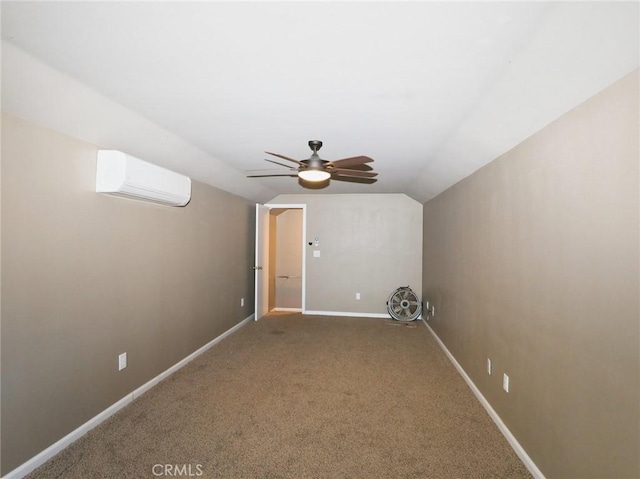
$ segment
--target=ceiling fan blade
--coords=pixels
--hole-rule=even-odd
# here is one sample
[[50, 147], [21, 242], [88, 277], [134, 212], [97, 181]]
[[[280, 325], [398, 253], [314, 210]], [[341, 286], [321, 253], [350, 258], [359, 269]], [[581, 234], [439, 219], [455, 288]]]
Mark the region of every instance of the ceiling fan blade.
[[371, 184], [377, 182], [377, 178], [369, 178], [350, 176], [341, 176], [336, 174], [331, 176], [332, 180], [348, 182], [366, 184]]
[[272, 174], [252, 175], [248, 175], [245, 177], [249, 178], [266, 177], [295, 177], [299, 176], [295, 173], [291, 174], [284, 173], [282, 174]]
[[365, 164], [361, 164], [357, 165], [350, 166], [347, 168], [351, 170], [368, 171], [372, 171], [373, 169], [374, 168], [369, 165]]
[[378, 175], [378, 173], [373, 171], [366, 171], [351, 169], [335, 168], [331, 168], [327, 170], [340, 175], [347, 176], [361, 177], [370, 178], [374, 177]]
[[294, 168], [289, 165], [284, 164], [273, 160], [267, 159], [265, 159], [265, 161], [273, 163], [287, 168], [290, 169], [294, 170], [296, 168]]
[[284, 175], [291, 175], [294, 173], [289, 173], [282, 171], [282, 168], [257, 168], [259, 169], [251, 170], [245, 170], [245, 173], [253, 175], [254, 174], [263, 174], [267, 175], [271, 173], [275, 174], [280, 173]]
[[299, 165], [305, 165], [301, 161], [290, 158], [283, 155], [271, 152], [264, 152], [266, 153], [280, 158], [286, 160], [291, 161], [298, 164]]
[[358, 156], [333, 161], [331, 161], [325, 166], [342, 167], [347, 167], [364, 164], [365, 163], [373, 162], [374, 160], [366, 156]]

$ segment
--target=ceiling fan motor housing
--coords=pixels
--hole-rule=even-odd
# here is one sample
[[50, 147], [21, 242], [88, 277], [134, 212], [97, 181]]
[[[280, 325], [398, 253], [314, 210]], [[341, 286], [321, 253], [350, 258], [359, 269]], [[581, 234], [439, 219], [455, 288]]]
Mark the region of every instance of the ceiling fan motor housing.
[[307, 168], [300, 167], [304, 169], [317, 170], [324, 170], [324, 165], [330, 161], [321, 159], [317, 153], [317, 152], [322, 146], [324, 142], [317, 140], [311, 140], [307, 143], [313, 152], [310, 158], [306, 160], [302, 160], [301, 163], [305, 164]]

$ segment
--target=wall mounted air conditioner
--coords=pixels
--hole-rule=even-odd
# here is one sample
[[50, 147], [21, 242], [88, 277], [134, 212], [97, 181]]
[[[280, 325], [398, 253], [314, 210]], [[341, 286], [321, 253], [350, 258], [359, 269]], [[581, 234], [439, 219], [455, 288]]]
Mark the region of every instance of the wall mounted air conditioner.
[[96, 192], [118, 195], [173, 206], [185, 206], [191, 199], [191, 182], [190, 178], [115, 150], [99, 150], [97, 160]]

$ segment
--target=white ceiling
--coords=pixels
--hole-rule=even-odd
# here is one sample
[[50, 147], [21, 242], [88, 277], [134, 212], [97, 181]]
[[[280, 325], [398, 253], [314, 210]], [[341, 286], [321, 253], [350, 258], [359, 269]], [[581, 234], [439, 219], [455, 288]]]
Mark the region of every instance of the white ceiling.
[[[405, 193], [420, 201], [426, 201], [511, 148], [570, 109], [639, 66], [639, 3], [575, 2], [62, 2], [2, 2], [3, 73], [3, 108], [45, 123], [36, 78], [44, 76], [26, 65], [41, 61], [40, 72], [55, 70], [77, 86], [82, 85], [179, 139], [183, 153], [170, 166], [198, 180], [262, 202], [282, 193], [308, 193], [294, 178], [245, 179], [245, 170], [278, 166], [263, 162], [265, 149], [303, 160], [311, 154], [306, 141], [317, 138], [325, 143], [319, 155], [328, 160], [363, 154], [374, 158], [379, 181], [369, 186], [335, 182], [318, 193]], [[103, 125], [110, 135], [86, 133], [87, 113], [78, 112], [75, 119], [51, 119], [51, 123], [67, 121], [63, 130], [114, 149], [125, 144], [131, 154], [152, 151], [151, 144], [160, 141], [151, 134], [118, 131], [118, 116]], [[167, 161], [141, 156], [145, 160], [167, 165]], [[48, 86], [62, 92], [61, 80]], [[32, 60], [16, 61], [18, 51]]]

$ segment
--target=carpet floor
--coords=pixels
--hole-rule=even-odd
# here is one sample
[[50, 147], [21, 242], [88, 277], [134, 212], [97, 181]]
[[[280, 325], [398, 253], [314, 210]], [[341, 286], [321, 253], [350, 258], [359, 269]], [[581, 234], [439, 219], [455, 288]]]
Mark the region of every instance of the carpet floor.
[[124, 408], [27, 476], [32, 479], [195, 477], [232, 479], [239, 478], [434, 478], [531, 478], [528, 471], [421, 322], [403, 323], [382, 319], [289, 315], [272, 315], [241, 328]]

